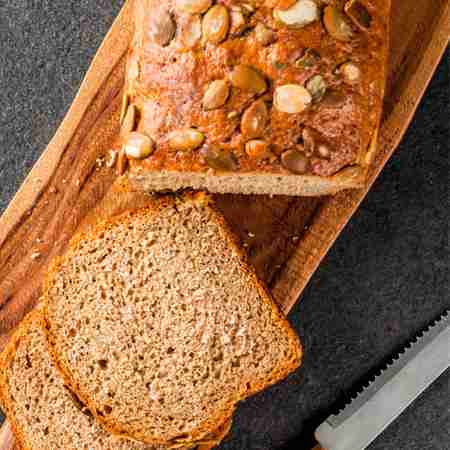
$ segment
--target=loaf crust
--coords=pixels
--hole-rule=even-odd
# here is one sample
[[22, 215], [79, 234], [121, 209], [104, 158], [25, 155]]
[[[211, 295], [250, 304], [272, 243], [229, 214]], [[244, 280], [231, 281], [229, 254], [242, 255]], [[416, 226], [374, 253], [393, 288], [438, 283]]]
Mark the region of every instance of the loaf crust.
[[[383, 101], [387, 63], [390, 0], [333, 1], [305, 0], [286, 2], [275, 0], [253, 0], [247, 3], [236, 0], [221, 0], [216, 3], [227, 10], [230, 17], [237, 12], [244, 18], [243, 30], [234, 31], [232, 25], [221, 42], [205, 42], [205, 35], [191, 47], [186, 47], [185, 36], [192, 20], [205, 21], [205, 12], [195, 15], [180, 11], [179, 1], [136, 0], [136, 33], [129, 53], [124, 101], [124, 114], [130, 104], [136, 113], [132, 129], [151, 138], [155, 146], [151, 155], [142, 159], [130, 158], [130, 180], [137, 187], [152, 191], [193, 188], [225, 193], [300, 195], [311, 196], [332, 194], [344, 189], [364, 187], [368, 169], [375, 153]], [[316, 4], [316, 18], [309, 24], [298, 27], [289, 26], [277, 19], [278, 3]], [[288, 85], [307, 89], [312, 95], [304, 110], [286, 113], [277, 102], [279, 89]], [[266, 89], [255, 93], [234, 85], [233, 76], [236, 67], [249, 66], [262, 76], [266, 83]], [[175, 29], [172, 39], [163, 45], [155, 41], [151, 31], [153, 18], [164, 12], [168, 14]], [[204, 140], [187, 149], [172, 142], [172, 134], [187, 129], [200, 133]], [[344, 21], [350, 32], [349, 39], [340, 40], [329, 32], [330, 13], [326, 9], [334, 8], [332, 16]], [[220, 106], [210, 109], [205, 107], [205, 94], [215, 81], [228, 87], [228, 92], [215, 94]], [[264, 118], [257, 131], [252, 130], [250, 118], [256, 116], [251, 111], [262, 104]], [[358, 26], [351, 11], [356, 8], [371, 24], [366, 28]], [[269, 43], [261, 43], [257, 36], [258, 27], [263, 27], [273, 35]], [[245, 146], [254, 140], [262, 141], [264, 150], [251, 151]], [[124, 133], [118, 145], [126, 149], [128, 133]], [[287, 151], [294, 155], [294, 162], [285, 156]], [[253, 11], [249, 12], [243, 4], [250, 5]]]
[[52, 356], [60, 369], [65, 381], [88, 407], [96, 418], [111, 433], [151, 444], [163, 443], [175, 445], [184, 444], [183, 440], [177, 439], [167, 441], [163, 436], [149, 435], [142, 429], [131, 429], [116, 420], [111, 420], [106, 416], [99, 413], [100, 405], [89, 396], [82, 384], [75, 378], [66, 358], [58, 352], [58, 336], [56, 336], [52, 322], [52, 310], [50, 292], [57, 276], [64, 264], [77, 250], [79, 243], [85, 239], [93, 239], [118, 223], [130, 223], [135, 215], [145, 215], [148, 221], [162, 212], [165, 208], [170, 207], [176, 202], [193, 202], [197, 205], [212, 211], [211, 219], [218, 225], [222, 236], [238, 257], [240, 262], [240, 269], [257, 291], [263, 303], [270, 308], [271, 320], [281, 331], [289, 343], [290, 356], [283, 364], [273, 369], [268, 377], [252, 380], [247, 384], [246, 388], [236, 394], [226, 407], [204, 420], [196, 429], [191, 431], [185, 439], [189, 442], [209, 441], [208, 436], [220, 427], [228, 427], [229, 421], [239, 401], [284, 378], [301, 364], [302, 352], [301, 344], [287, 321], [271, 298], [266, 288], [257, 277], [249, 265], [243, 252], [238, 246], [236, 241], [224, 220], [212, 204], [209, 196], [202, 194], [185, 194], [182, 199], [175, 200], [171, 197], [161, 197], [152, 205], [142, 210], [129, 212], [100, 224], [89, 232], [87, 236], [81, 235], [74, 238], [66, 255], [54, 262], [49, 272], [44, 289], [46, 329]]

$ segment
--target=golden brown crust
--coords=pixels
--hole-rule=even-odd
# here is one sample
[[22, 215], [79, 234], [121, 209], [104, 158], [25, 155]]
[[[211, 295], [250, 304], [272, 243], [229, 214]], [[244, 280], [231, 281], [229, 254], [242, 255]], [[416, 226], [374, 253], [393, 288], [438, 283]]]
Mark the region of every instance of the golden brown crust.
[[[186, 48], [183, 42], [186, 27], [193, 16], [179, 11], [174, 0], [161, 4], [155, 0], [139, 0], [136, 6], [136, 34], [129, 55], [127, 74], [127, 100], [138, 110], [137, 131], [152, 137], [157, 147], [151, 156], [143, 160], [131, 160], [131, 175], [139, 186], [151, 190], [180, 189], [189, 187], [217, 192], [256, 194], [323, 195], [364, 185], [368, 165], [373, 157], [373, 150], [380, 121], [386, 75], [390, 0], [363, 0], [355, 2], [371, 16], [369, 28], [358, 27], [345, 12], [353, 1], [335, 0], [325, 3], [314, 0], [301, 0], [306, 3], [318, 5], [315, 20], [303, 27], [289, 28], [273, 15], [276, 2], [252, 0], [253, 12], [245, 12], [245, 31], [242, 35], [231, 30], [221, 43], [205, 43], [205, 37], [191, 48]], [[233, 84], [233, 70], [240, 64], [253, 67], [267, 78], [267, 91], [257, 95], [232, 85], [225, 104], [211, 110], [202, 106], [203, 95], [212, 82], [227, 80]], [[324, 97], [314, 100], [306, 109], [293, 113], [280, 112], [276, 106], [276, 90], [287, 85], [306, 86], [313, 77], [322, 77], [326, 85]], [[266, 122], [256, 134], [257, 139], [263, 139], [269, 147], [271, 157], [256, 158], [244, 148], [251, 137], [240, 123], [242, 117], [261, 99], [267, 104]], [[177, 31], [167, 43], [157, 43], [148, 31], [156, 10], [169, 11]], [[325, 7], [330, 4], [339, 11], [351, 30], [351, 39], [340, 41], [327, 30]], [[190, 126], [203, 134], [204, 141], [188, 151], [177, 151], [170, 142], [171, 133]], [[307, 158], [299, 172], [285, 165], [282, 155], [289, 150], [302, 153]], [[256, 28], [259, 24], [271, 29], [276, 38], [268, 44], [258, 42]], [[349, 81], [341, 67], [349, 63], [359, 71], [357, 81]], [[311, 50], [320, 56], [305, 66], [296, 65]], [[238, 1], [224, 0], [220, 2], [231, 12], [241, 8]], [[304, 136], [304, 130], [312, 130], [317, 145], [311, 147]], [[318, 151], [319, 142], [328, 148], [326, 154]], [[220, 153], [220, 164], [209, 162]], [[195, 20], [205, 20], [201, 13]], [[353, 176], [358, 167], [360, 176]]]
[[[195, 442], [202, 440], [217, 429], [232, 416], [237, 403], [252, 394], [286, 377], [289, 373], [300, 365], [302, 352], [299, 340], [269, 294], [247, 262], [244, 253], [240, 250], [236, 240], [221, 215], [214, 207], [210, 196], [203, 193], [189, 193], [181, 197], [160, 197], [154, 202], [145, 208], [135, 211], [130, 211], [102, 222], [86, 234], [94, 239], [101, 233], [119, 222], [128, 222], [134, 215], [145, 214], [150, 219], [165, 208], [177, 202], [188, 202], [192, 201], [205, 208], [209, 208], [212, 213], [212, 218], [216, 221], [223, 236], [239, 256], [242, 271], [247, 274], [260, 294], [262, 301], [271, 306], [273, 319], [289, 337], [289, 343], [294, 354], [289, 362], [283, 367], [277, 367], [268, 379], [256, 380], [249, 385], [247, 390], [239, 393], [233, 402], [229, 404], [227, 408], [218, 412], [216, 416], [207, 419], [194, 431], [189, 436], [188, 441]], [[144, 435], [134, 436], [113, 421], [109, 421], [107, 417], [98, 414], [96, 406], [73, 376], [70, 369], [62, 360], [56, 349], [56, 338], [52, 331], [51, 324], [48, 318], [49, 299], [47, 293], [52, 285], [52, 281], [63, 261], [74, 253], [80, 240], [87, 237], [81, 233], [74, 237], [65, 256], [55, 261], [50, 268], [44, 284], [44, 313], [45, 327], [49, 343], [50, 352], [66, 383], [88, 407], [97, 420], [109, 431], [116, 435], [134, 439], [151, 444], [167, 444], [167, 442], [155, 437], [149, 438]]]

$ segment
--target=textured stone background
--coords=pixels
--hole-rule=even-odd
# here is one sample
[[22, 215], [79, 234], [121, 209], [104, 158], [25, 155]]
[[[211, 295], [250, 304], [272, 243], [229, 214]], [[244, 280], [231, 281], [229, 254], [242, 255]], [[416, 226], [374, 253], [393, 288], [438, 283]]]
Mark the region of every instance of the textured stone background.
[[[311, 449], [313, 429], [348, 398], [349, 393], [425, 325], [450, 306], [449, 277], [449, 78], [449, 53], [448, 51], [422, 102], [406, 137], [359, 210], [317, 272], [290, 317], [307, 350], [304, 366], [286, 381], [245, 402], [237, 414], [231, 435], [221, 448], [226, 450]], [[0, 212], [4, 209], [62, 120], [97, 48], [121, 6], [121, 1], [91, 0], [53, 1], [0, 0]], [[448, 371], [371, 446], [370, 450], [450, 450], [450, 375]]]

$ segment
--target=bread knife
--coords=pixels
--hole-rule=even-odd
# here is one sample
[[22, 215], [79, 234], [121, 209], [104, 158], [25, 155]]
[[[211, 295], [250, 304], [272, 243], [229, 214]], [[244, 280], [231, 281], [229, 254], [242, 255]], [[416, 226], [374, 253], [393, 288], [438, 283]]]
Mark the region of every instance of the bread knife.
[[314, 450], [364, 450], [392, 422], [435, 380], [450, 366], [450, 310], [447, 310], [443, 315], [414, 340], [408, 344], [388, 366], [377, 376], [337, 415], [332, 415], [315, 430], [315, 437], [319, 444]]

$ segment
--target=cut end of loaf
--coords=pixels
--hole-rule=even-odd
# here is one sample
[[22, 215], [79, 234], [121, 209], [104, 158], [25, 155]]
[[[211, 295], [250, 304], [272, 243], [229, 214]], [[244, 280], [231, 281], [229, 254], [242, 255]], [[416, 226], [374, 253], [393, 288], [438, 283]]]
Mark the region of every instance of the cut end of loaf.
[[255, 173], [247, 174], [210, 174], [202, 172], [156, 171], [139, 170], [139, 167], [133, 168], [129, 176], [130, 184], [147, 192], [174, 191], [189, 188], [208, 191], [212, 193], [224, 193], [255, 195], [265, 194], [270, 195], [309, 196], [317, 196], [334, 194], [342, 190], [363, 187], [366, 179], [366, 171], [363, 167], [356, 166], [346, 168], [333, 177], [289, 175], [259, 174]]
[[49, 278], [46, 289], [46, 319], [53, 354], [75, 390], [104, 425], [113, 432], [151, 443], [167, 441], [180, 442], [202, 439], [231, 415], [238, 401], [283, 378], [300, 364], [301, 348], [297, 337], [243, 259], [222, 219], [209, 204], [209, 196], [197, 195], [178, 200], [166, 197], [155, 200], [154, 206], [127, 214], [99, 226], [89, 235], [78, 237]]

